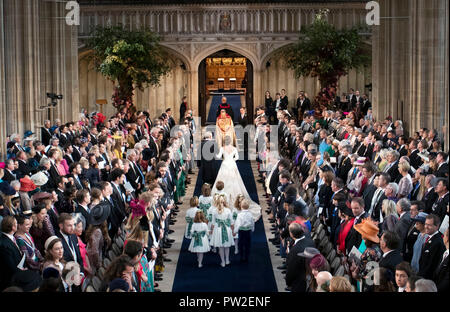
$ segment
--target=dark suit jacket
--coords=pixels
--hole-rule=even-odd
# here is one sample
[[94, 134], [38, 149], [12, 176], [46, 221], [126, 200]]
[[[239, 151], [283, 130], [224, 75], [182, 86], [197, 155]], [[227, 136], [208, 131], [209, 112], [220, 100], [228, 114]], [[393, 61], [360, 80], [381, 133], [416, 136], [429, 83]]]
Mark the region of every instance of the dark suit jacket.
[[400, 175], [399, 171], [398, 170], [398, 161], [396, 161], [389, 169], [387, 172], [387, 173], [391, 178], [391, 182], [395, 182]]
[[343, 159], [342, 160], [338, 167], [336, 174], [339, 177], [344, 181], [344, 183], [346, 182], [348, 177], [348, 173], [350, 170], [352, 166], [351, 161], [349, 157], [347, 157]]
[[447, 210], [447, 206], [449, 202], [449, 193], [448, 193], [440, 200], [441, 199], [437, 198], [436, 203], [432, 205], [432, 213], [437, 215], [438, 216], [439, 216], [441, 222], [442, 222], [446, 214]]
[[42, 143], [46, 146], [50, 144], [50, 140], [52, 137], [52, 133], [51, 135], [50, 130], [43, 127], [41, 129], [41, 139]]
[[449, 290], [449, 260], [449, 256], [447, 256], [445, 260], [441, 262], [434, 273], [434, 277], [433, 279], [435, 282], [439, 293], [440, 292], [448, 292]]
[[16, 245], [4, 234], [0, 232], [0, 291], [10, 286], [12, 276], [21, 270], [16, 267], [20, 262], [22, 258], [22, 254]]
[[438, 267], [443, 254], [446, 249], [442, 238], [439, 232], [434, 235], [424, 244], [419, 262], [419, 271], [418, 275], [426, 279], [433, 279], [433, 275], [435, 271]]
[[[17, 179], [17, 174], [16, 177], [13, 177], [15, 176], [8, 171], [10, 170], [4, 169], [4, 177], [2, 179], [7, 182], [10, 183], [15, 180]], [[15, 172], [12, 173], [16, 174]]]
[[248, 117], [246, 113], [244, 116], [243, 118], [239, 112], [238, 122], [244, 129], [247, 125], [248, 123]]
[[286, 277], [286, 282], [287, 286], [291, 288], [292, 292], [306, 292], [306, 265], [305, 260], [306, 258], [298, 256], [297, 254], [304, 251], [306, 247], [315, 247], [314, 243], [310, 237], [304, 236], [306, 237], [299, 241], [291, 248], [287, 257], [286, 266], [287, 264]]
[[269, 184], [269, 188], [271, 192], [272, 196], [273, 194], [274, 196], [277, 191], [277, 187], [279, 180], [279, 168], [277, 167], [272, 174]]
[[18, 168], [16, 171], [16, 175], [18, 179], [22, 178], [26, 175], [32, 176], [31, 175], [31, 169], [26, 162], [21, 161], [23, 160], [18, 160], [19, 167]]
[[366, 187], [364, 188], [362, 196], [364, 200], [365, 204], [365, 211], [368, 212], [370, 208], [371, 202], [374, 194], [377, 188], [373, 183], [366, 185]]
[[[354, 226], [352, 227], [352, 228], [347, 235], [346, 239], [345, 240], [345, 246], [347, 255], [349, 254], [352, 249], [353, 245], [357, 248], [359, 247], [362, 241], [362, 237], [360, 233], [359, 232], [355, 230]], [[361, 223], [363, 219], [367, 218], [368, 214], [365, 211], [358, 219], [357, 221], [355, 218], [355, 222], [354, 225], [355, 225]]]
[[412, 152], [409, 157], [410, 159], [410, 164], [416, 169], [417, 169], [421, 166], [423, 162], [419, 155], [418, 157], [419, 152], [420, 151], [416, 150]]
[[408, 233], [408, 229], [409, 231], [411, 224], [412, 220], [411, 222], [410, 212], [406, 212], [399, 220], [395, 225], [394, 231], [398, 234], [400, 239], [400, 243], [399, 245], [402, 252], [402, 254], [404, 254], [406, 250], [406, 241], [405, 243]]
[[[59, 230], [56, 230], [55, 233], [61, 240], [64, 250], [64, 251], [63, 257], [66, 262], [72, 261], [76, 261], [75, 260], [66, 241]], [[80, 252], [78, 244], [78, 240], [76, 236], [77, 235], [72, 234], [70, 235], [68, 235], [68, 236], [72, 243], [72, 245], [75, 251], [77, 259], [77, 263], [80, 265], [80, 269], [83, 273], [84, 272], [83, 261]]]
[[400, 250], [397, 249], [389, 253], [386, 257], [382, 257], [379, 263], [379, 266], [385, 268], [389, 270], [393, 273], [393, 276], [395, 276], [395, 268], [399, 263], [403, 261], [403, 259], [400, 253]]
[[446, 177], [448, 178], [449, 171], [449, 167], [447, 163], [443, 163], [440, 168], [436, 171], [435, 175], [436, 177], [440, 177], [444, 178]]
[[434, 203], [435, 203], [439, 196], [438, 195], [435, 191], [433, 187], [428, 193], [426, 192], [423, 197], [422, 200], [425, 204], [425, 212], [429, 214], [430, 213], [432, 212], [432, 207]]
[[77, 203], [75, 207], [75, 213], [81, 213], [84, 218], [85, 218], [86, 224], [86, 230], [89, 224], [90, 218], [90, 213], [87, 211]]
[[[201, 159], [198, 163], [202, 171], [202, 178], [203, 182], [212, 185], [214, 184], [217, 174], [215, 165], [216, 161], [214, 157], [214, 147], [216, 144], [215, 140], [205, 140], [201, 142]], [[208, 145], [210, 146], [209, 151], [210, 155], [207, 155], [208, 151]], [[205, 156], [208, 157], [206, 160]]]

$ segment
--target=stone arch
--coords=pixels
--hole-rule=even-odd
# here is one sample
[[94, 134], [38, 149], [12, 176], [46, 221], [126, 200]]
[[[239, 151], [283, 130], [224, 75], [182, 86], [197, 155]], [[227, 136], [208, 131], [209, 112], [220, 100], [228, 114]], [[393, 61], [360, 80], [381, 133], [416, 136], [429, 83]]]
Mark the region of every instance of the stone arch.
[[273, 55], [279, 52], [280, 52], [280, 50], [294, 43], [294, 41], [290, 41], [285, 43], [279, 44], [271, 49], [271, 50], [267, 52], [261, 56], [261, 64], [262, 68], [265, 68], [265, 65], [268, 60], [273, 57]]
[[259, 69], [260, 65], [260, 61], [256, 54], [252, 52], [247, 49], [240, 47], [237, 45], [226, 43], [221, 43], [210, 46], [203, 50], [197, 55], [195, 57], [192, 62], [192, 68], [197, 69], [203, 59], [207, 57], [212, 54], [225, 49], [231, 50], [242, 55], [247, 58], [251, 61], [255, 70]]
[[179, 59], [186, 65], [186, 69], [187, 71], [191, 71], [191, 63], [188, 57], [174, 49], [174, 48], [167, 45], [165, 45], [162, 41], [161, 45], [168, 53], [175, 57]]

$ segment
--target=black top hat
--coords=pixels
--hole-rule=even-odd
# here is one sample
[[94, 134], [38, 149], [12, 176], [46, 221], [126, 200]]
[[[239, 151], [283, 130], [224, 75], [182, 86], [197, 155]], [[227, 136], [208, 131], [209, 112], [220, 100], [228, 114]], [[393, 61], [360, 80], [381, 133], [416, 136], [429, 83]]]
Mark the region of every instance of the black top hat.
[[101, 202], [92, 208], [90, 212], [90, 221], [89, 223], [93, 225], [99, 225], [103, 223], [109, 217], [111, 210], [110, 205], [106, 202]]

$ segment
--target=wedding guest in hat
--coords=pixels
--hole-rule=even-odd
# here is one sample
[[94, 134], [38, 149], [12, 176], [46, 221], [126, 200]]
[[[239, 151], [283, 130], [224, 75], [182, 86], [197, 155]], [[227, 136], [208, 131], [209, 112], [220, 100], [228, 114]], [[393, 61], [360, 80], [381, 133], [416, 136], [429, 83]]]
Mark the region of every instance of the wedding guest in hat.
[[30, 229], [32, 225], [33, 219], [29, 217], [21, 216], [16, 216], [18, 226], [17, 230], [15, 234], [16, 242], [22, 252], [26, 256], [25, 261], [26, 267], [31, 270], [39, 271], [44, 259], [41, 255], [40, 251], [36, 248], [33, 237], [30, 234]]
[[49, 216], [48, 216], [46, 207], [44, 203], [40, 202], [33, 207], [32, 212], [33, 212], [32, 217], [33, 222], [31, 227], [29, 231], [31, 236], [33, 237], [34, 243], [36, 247], [39, 251], [41, 255], [45, 254], [45, 250], [44, 245], [46, 240], [51, 236], [55, 235], [53, 226], [52, 225]]
[[33, 181], [36, 186], [40, 188], [45, 185], [46, 185], [49, 179], [44, 173], [45, 172], [40, 171], [32, 175], [30, 179]]
[[428, 214], [424, 212], [419, 212], [416, 217], [411, 218], [415, 228], [417, 231], [416, 240], [413, 246], [411, 264], [412, 268], [416, 273], [419, 272], [419, 263], [423, 247], [428, 236], [428, 235], [425, 231], [425, 221]]
[[21, 186], [19, 190], [19, 193], [21, 205], [21, 210], [31, 210], [33, 205], [32, 201], [30, 197], [29, 192], [35, 191], [37, 187], [31, 179], [27, 177], [23, 177], [25, 178], [20, 179], [20, 184]]
[[74, 232], [77, 237], [78, 241], [78, 245], [80, 250], [81, 258], [82, 256], [84, 272], [88, 274], [91, 274], [90, 264], [87, 255], [86, 245], [81, 238], [86, 228], [86, 222], [83, 215], [80, 213], [76, 213], [74, 214], [75, 224], [75, 230]]
[[92, 208], [90, 214], [90, 223], [88, 228], [86, 231], [87, 255], [93, 272], [94, 272], [101, 266], [103, 257], [103, 251], [107, 249], [105, 248], [110, 246], [111, 240], [108, 233], [107, 220], [111, 212], [110, 205], [104, 202], [102, 202]]
[[369, 274], [369, 269], [366, 265], [370, 262], [379, 262], [382, 256], [382, 252], [379, 246], [380, 239], [378, 238], [379, 229], [375, 222], [368, 218], [362, 221], [361, 223], [354, 226], [354, 229], [361, 234], [362, 242], [358, 249], [362, 254], [359, 263], [352, 261], [351, 264], [350, 269], [352, 273], [352, 277], [357, 281], [357, 291], [368, 291], [368, 286], [365, 281], [365, 277]]
[[316, 279], [319, 272], [325, 271], [329, 272], [330, 270], [330, 266], [328, 262], [325, 257], [321, 254], [319, 253], [311, 258], [309, 261], [309, 268], [311, 272], [310, 278], [311, 276], [311, 278], [309, 286], [310, 286], [309, 291], [313, 291], [317, 288]]

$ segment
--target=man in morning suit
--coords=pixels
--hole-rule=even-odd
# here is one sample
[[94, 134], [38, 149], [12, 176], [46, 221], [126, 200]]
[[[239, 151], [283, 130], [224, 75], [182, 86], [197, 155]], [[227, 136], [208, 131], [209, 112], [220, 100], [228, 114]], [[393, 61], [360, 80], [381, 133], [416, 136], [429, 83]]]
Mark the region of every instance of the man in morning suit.
[[21, 270], [17, 266], [21, 261], [23, 256], [21, 251], [15, 241], [14, 234], [17, 230], [17, 220], [12, 216], [5, 216], [2, 221], [1, 225], [0, 242], [0, 291], [10, 286], [11, 279], [13, 275]]
[[213, 185], [215, 181], [217, 174], [215, 165], [216, 161], [214, 157], [215, 153], [214, 149], [216, 148], [216, 141], [212, 139], [212, 133], [208, 131], [205, 135], [205, 140], [202, 141], [200, 146], [201, 150], [200, 152], [201, 158], [198, 162], [198, 166], [202, 169], [202, 179], [203, 183], [207, 183]]
[[58, 224], [59, 228], [55, 232], [56, 236], [57, 236], [61, 239], [64, 250], [63, 257], [66, 262], [73, 261], [77, 262], [80, 266], [81, 273], [84, 271], [83, 266], [83, 261], [80, 252], [78, 244], [78, 239], [74, 233], [75, 227], [74, 222], [74, 218], [70, 214], [66, 213], [60, 213], [58, 220]]
[[311, 238], [306, 235], [306, 229], [301, 225], [297, 223], [292, 223], [289, 227], [290, 237], [294, 240], [294, 244], [290, 249], [287, 258], [286, 265], [287, 263], [286, 276], [286, 285], [290, 288], [292, 292], [306, 292], [306, 267], [305, 258], [298, 255], [300, 253], [304, 251], [308, 247], [315, 247], [314, 243]]
[[391, 231], [385, 231], [382, 236], [380, 240], [380, 248], [383, 252], [383, 255], [378, 265], [385, 268], [391, 272], [392, 281], [394, 280], [395, 274], [395, 269], [398, 264], [403, 261], [403, 259], [400, 253], [399, 247], [400, 239], [396, 233]]
[[419, 270], [418, 275], [426, 279], [432, 279], [435, 271], [438, 267], [442, 259], [443, 254], [446, 249], [443, 240], [439, 231], [440, 221], [438, 216], [433, 214], [429, 214], [426, 218], [425, 223], [425, 233], [429, 235], [426, 240], [422, 250], [421, 256], [419, 262]]

